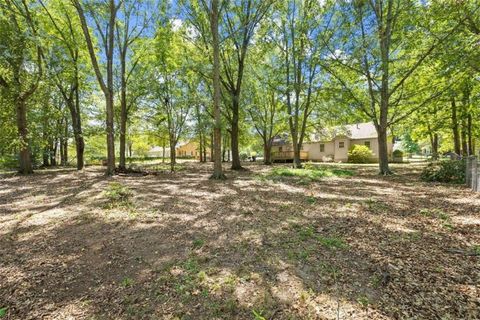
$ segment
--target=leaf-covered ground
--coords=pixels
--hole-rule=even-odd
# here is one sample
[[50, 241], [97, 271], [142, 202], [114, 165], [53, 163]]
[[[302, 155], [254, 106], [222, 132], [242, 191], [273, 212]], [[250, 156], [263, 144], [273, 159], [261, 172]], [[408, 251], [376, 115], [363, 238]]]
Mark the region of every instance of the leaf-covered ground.
[[296, 174], [279, 165], [273, 169], [259, 165], [247, 165], [248, 171], [227, 172], [229, 180], [222, 182], [208, 180], [211, 166], [192, 163], [176, 174], [103, 176], [102, 168], [90, 168], [80, 173], [70, 170], [45, 170], [28, 177], [5, 174], [0, 176], [0, 319], [338, 319], [480, 319], [480, 197], [462, 186], [426, 183], [418, 181], [419, 166], [396, 166], [396, 175], [389, 177], [376, 176], [376, 167], [364, 166], [321, 169], [327, 173]]

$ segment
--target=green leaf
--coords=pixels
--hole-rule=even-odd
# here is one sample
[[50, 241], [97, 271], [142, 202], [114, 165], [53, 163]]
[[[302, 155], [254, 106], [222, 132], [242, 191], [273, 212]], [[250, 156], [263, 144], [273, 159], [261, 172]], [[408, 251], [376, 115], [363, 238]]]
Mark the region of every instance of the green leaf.
[[4, 317], [5, 316], [6, 316], [7, 311], [8, 307], [4, 307], [0, 308], [0, 318]]

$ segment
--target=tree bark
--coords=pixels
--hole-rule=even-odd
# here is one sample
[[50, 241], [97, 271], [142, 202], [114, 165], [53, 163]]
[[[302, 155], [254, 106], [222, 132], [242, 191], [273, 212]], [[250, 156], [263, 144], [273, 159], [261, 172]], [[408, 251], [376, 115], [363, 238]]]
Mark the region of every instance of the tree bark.
[[231, 133], [230, 131], [231, 139], [232, 163], [231, 170], [239, 170], [243, 169], [241, 165], [241, 161], [239, 151], [239, 106], [238, 97], [234, 97], [232, 109]]
[[213, 54], [213, 105], [214, 117], [213, 150], [214, 148], [213, 157], [214, 165], [212, 179], [225, 179], [225, 175], [223, 174], [221, 154], [221, 123], [220, 100], [221, 102], [220, 73], [219, 36], [218, 24], [219, 20], [219, 0], [212, 0], [211, 5], [210, 20], [210, 24], [212, 36]]
[[29, 141], [28, 137], [27, 120], [27, 109], [25, 100], [20, 97], [16, 98], [16, 114], [18, 135], [20, 144], [19, 155], [19, 173], [24, 174], [29, 174], [33, 173], [33, 168], [31, 160]]
[[468, 145], [468, 155], [474, 155], [473, 143], [472, 132], [472, 114], [470, 113], [468, 113], [467, 118], [467, 127]]
[[391, 172], [389, 168], [388, 153], [387, 136], [387, 129], [385, 128], [380, 128], [379, 126], [378, 130], [378, 134], [379, 154], [379, 173], [385, 175], [391, 174]]
[[266, 165], [270, 165], [272, 164], [271, 159], [271, 146], [272, 148], [271, 142], [264, 139], [264, 164]]
[[126, 77], [126, 49], [122, 50], [121, 57], [121, 85], [120, 104], [121, 108], [120, 113], [120, 149], [119, 170], [126, 170], [126, 140], [127, 118], [127, 103], [126, 92], [127, 88]]
[[175, 152], [176, 142], [175, 142], [172, 140], [174, 139], [170, 140], [170, 168], [171, 172], [174, 172], [175, 170], [176, 158], [176, 154]]
[[454, 151], [457, 155], [461, 155], [461, 147], [460, 140], [459, 127], [457, 113], [457, 109], [455, 101], [455, 98], [451, 98], [451, 113], [452, 129], [453, 133]]

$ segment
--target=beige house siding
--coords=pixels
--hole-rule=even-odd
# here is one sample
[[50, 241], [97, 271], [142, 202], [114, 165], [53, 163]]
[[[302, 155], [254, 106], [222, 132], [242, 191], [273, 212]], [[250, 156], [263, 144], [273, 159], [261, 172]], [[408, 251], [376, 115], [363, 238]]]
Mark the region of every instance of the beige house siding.
[[[313, 142], [307, 142], [303, 144], [302, 150], [307, 151], [309, 160], [326, 162], [331, 161], [340, 162], [344, 162], [348, 161], [348, 150], [354, 145], [366, 145], [366, 141], [370, 143], [370, 149], [372, 150], [373, 160], [378, 160], [378, 142], [377, 138], [359, 139], [350, 139], [347, 137], [336, 137], [333, 141]], [[272, 146], [272, 152], [285, 151], [292, 151], [293, 147], [289, 145], [284, 145], [282, 146]], [[393, 150], [393, 145], [390, 137], [388, 140], [388, 151], [390, 158]], [[345, 143], [343, 148], [339, 147], [341, 142]], [[322, 153], [321, 149], [321, 145], [324, 145]]]
[[[305, 142], [301, 150], [308, 153], [308, 160], [317, 161], [327, 161], [344, 162], [348, 161], [348, 152], [353, 145], [366, 145], [371, 149], [373, 156], [373, 160], [378, 160], [379, 147], [378, 146], [377, 133], [374, 125], [371, 123], [361, 123], [336, 127], [331, 130], [330, 134], [325, 134], [323, 139], [330, 139], [326, 137], [333, 136], [333, 140], [323, 141], [317, 141], [322, 139], [320, 134], [314, 134], [312, 140], [316, 142]], [[281, 145], [276, 145], [272, 147], [272, 153], [293, 151], [292, 145], [286, 143], [284, 138]], [[392, 137], [387, 137], [388, 154], [391, 159], [393, 148], [393, 144]]]
[[[187, 143], [176, 148], [176, 156], [179, 157], [189, 157], [197, 159], [201, 159], [200, 158], [199, 144], [195, 142], [191, 141]], [[210, 150], [211, 149], [207, 148], [206, 153], [207, 159], [211, 158], [210, 157]]]
[[[331, 141], [327, 141], [323, 142], [313, 142], [305, 143], [304, 146], [304, 150], [309, 152], [309, 159], [315, 161], [333, 161], [334, 155], [335, 154], [334, 143]], [[324, 150], [322, 153], [321, 148], [321, 144], [325, 145], [324, 146]]]

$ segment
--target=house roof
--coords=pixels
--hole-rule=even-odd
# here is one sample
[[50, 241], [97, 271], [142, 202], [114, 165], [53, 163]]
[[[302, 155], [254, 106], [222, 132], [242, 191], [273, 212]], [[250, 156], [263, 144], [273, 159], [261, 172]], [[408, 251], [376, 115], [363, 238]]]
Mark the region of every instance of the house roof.
[[375, 126], [371, 121], [366, 123], [361, 123], [345, 125], [337, 126], [320, 130], [316, 133], [311, 136], [311, 141], [328, 141], [332, 140], [336, 137], [341, 136], [345, 136], [351, 139], [366, 139], [377, 138], [377, 134]]
[[[319, 130], [315, 133], [311, 134], [308, 140], [303, 143], [327, 142], [331, 141], [337, 137], [343, 136], [352, 139], [372, 139], [378, 137], [375, 126], [371, 121], [366, 123], [361, 123], [337, 126], [328, 128], [324, 128]], [[273, 146], [291, 145], [291, 141], [288, 133], [284, 133], [276, 136], [273, 140]]]

